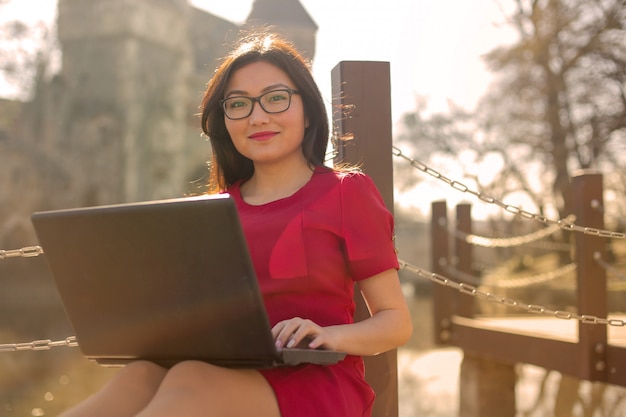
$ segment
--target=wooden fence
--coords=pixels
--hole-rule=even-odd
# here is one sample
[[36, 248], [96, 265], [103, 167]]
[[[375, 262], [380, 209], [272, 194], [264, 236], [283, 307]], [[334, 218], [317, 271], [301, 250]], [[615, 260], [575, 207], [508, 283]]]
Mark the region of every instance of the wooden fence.
[[[512, 417], [516, 415], [515, 394], [516, 373], [514, 367], [518, 363], [532, 364], [580, 379], [626, 386], [626, 327], [595, 324], [588, 320], [564, 320], [563, 316], [535, 315], [531, 314], [501, 317], [488, 317], [477, 314], [476, 298], [446, 286], [435, 285], [433, 293], [436, 340], [440, 345], [454, 345], [463, 349], [464, 357], [461, 371], [460, 398], [460, 415], [464, 417]], [[393, 179], [390, 70], [388, 62], [340, 62], [332, 71], [333, 125], [336, 136], [343, 139], [338, 142], [335, 162], [347, 162], [360, 165], [374, 180], [389, 209], [393, 212]], [[608, 317], [606, 271], [593, 259], [598, 254], [604, 259], [606, 251], [606, 237], [584, 233], [575, 233], [575, 259], [577, 266], [577, 311], [587, 317]], [[446, 277], [441, 260], [456, 260], [456, 267], [461, 273], [472, 274], [472, 246], [462, 238], [450, 239], [449, 233], [441, 224], [448, 224], [446, 202], [434, 202], [432, 206], [432, 271]], [[373, 417], [398, 417], [397, 355], [395, 350], [379, 356], [366, 358], [366, 375], [377, 394]], [[576, 225], [602, 230], [604, 226], [603, 214], [597, 207], [603, 205], [602, 175], [586, 172], [573, 177], [573, 195], [578, 196], [575, 207]], [[456, 207], [456, 228], [460, 233], [472, 233], [471, 205], [462, 203]], [[357, 317], [365, 317], [368, 313], [361, 299], [357, 297]], [[615, 322], [622, 323], [626, 317], [618, 317]]]
[[[461, 371], [461, 416], [474, 417], [515, 416], [515, 364], [522, 363], [535, 365], [583, 380], [626, 386], [626, 329], [623, 325], [626, 316], [610, 316], [610, 323], [598, 324], [596, 318], [607, 318], [609, 314], [606, 271], [594, 258], [606, 259], [607, 237], [597, 233], [572, 233], [575, 240], [574, 259], [576, 266], [576, 312], [583, 319], [570, 318], [561, 311], [551, 315], [543, 313], [538, 305], [523, 314], [509, 301], [510, 315], [497, 317], [479, 315], [476, 306], [476, 297], [444, 286], [434, 288], [434, 315], [437, 343], [444, 345], [454, 345], [463, 349], [464, 359]], [[462, 236], [472, 233], [471, 205], [462, 203], [456, 207], [456, 237], [450, 238], [450, 233], [444, 225], [448, 224], [446, 202], [432, 202], [431, 234], [432, 244], [432, 268], [435, 273], [448, 277], [444, 266], [453, 259], [462, 283], [464, 274], [472, 276], [473, 248]], [[604, 229], [603, 211], [597, 208], [603, 207], [603, 191], [602, 176], [596, 173], [580, 172], [573, 179], [573, 194], [576, 198], [575, 209], [576, 225], [592, 231]]]

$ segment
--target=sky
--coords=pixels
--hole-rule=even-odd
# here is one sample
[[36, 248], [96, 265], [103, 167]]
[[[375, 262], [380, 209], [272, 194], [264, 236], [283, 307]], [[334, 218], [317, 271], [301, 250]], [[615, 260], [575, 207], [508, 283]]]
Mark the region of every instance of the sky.
[[[504, 21], [501, 4], [512, 3], [507, 0], [383, 0], [379, 2], [371, 0], [299, 0], [318, 25], [316, 52], [313, 68], [315, 78], [330, 103], [330, 72], [339, 62], [345, 60], [390, 61], [392, 97], [392, 118], [395, 123], [402, 114], [414, 109], [417, 96], [427, 97], [430, 111], [446, 111], [448, 99], [470, 111], [489, 84], [491, 77], [480, 57], [497, 45], [511, 40], [511, 33], [495, 23]], [[3, 9], [4, 19], [11, 15], [30, 21], [52, 21], [56, 13], [56, 0], [13, 0]], [[244, 22], [250, 11], [253, 0], [188, 0], [195, 6], [237, 23]]]
[[[404, 113], [415, 108], [416, 96], [426, 96], [432, 111], [446, 111], [448, 99], [470, 111], [487, 87], [491, 77], [480, 56], [502, 42], [512, 41], [511, 32], [495, 24], [504, 20], [498, 0], [383, 0], [379, 2], [370, 0], [299, 0], [318, 25], [317, 43], [313, 71], [321, 90], [330, 92], [330, 71], [342, 60], [366, 60], [390, 62], [392, 97], [392, 115], [394, 122]], [[243, 22], [249, 13], [253, 0], [190, 0], [193, 5], [235, 22]]]
[[[446, 112], [449, 100], [468, 110], [472, 110], [489, 85], [492, 78], [481, 57], [496, 46], [513, 42], [513, 31], [502, 24], [505, 18], [501, 7], [512, 7], [512, 0], [299, 0], [318, 26], [316, 52], [313, 64], [313, 73], [327, 102], [331, 102], [331, 70], [340, 62], [346, 60], [385, 61], [390, 62], [392, 99], [392, 121], [395, 127], [403, 114], [414, 110], [417, 96], [428, 99], [428, 112]], [[56, 14], [56, 0], [12, 0], [3, 10], [3, 19], [13, 16], [29, 21], [52, 21]], [[236, 23], [245, 22], [254, 0], [188, 0], [195, 6]], [[398, 201], [410, 207], [422, 200], [423, 192], [429, 195], [428, 201], [453, 197], [463, 200], [464, 196], [453, 192], [441, 184], [431, 184], [426, 191], [422, 186]], [[0, 83], [0, 96], [4, 95], [3, 87]]]
[[[373, 0], [299, 0], [318, 26], [316, 53], [313, 63], [314, 75], [327, 102], [331, 101], [330, 71], [341, 61], [357, 60], [386, 61], [390, 63], [392, 100], [392, 122], [396, 125], [403, 114], [415, 109], [416, 97], [427, 97], [429, 112], [447, 111], [449, 100], [471, 111], [489, 85], [492, 78], [481, 57], [496, 46], [513, 42], [513, 32], [502, 24], [505, 18], [501, 7], [511, 7], [511, 0], [384, 0], [377, 2]], [[395, 202], [407, 210], [416, 210], [423, 216], [428, 215], [431, 201], [447, 199], [449, 207], [469, 199], [467, 194], [458, 192], [436, 179], [428, 178], [409, 192], [396, 193]], [[235, 22], [243, 22], [248, 17], [253, 0], [190, 0], [195, 6]], [[435, 167], [451, 178], [463, 181], [463, 172], [447, 165]], [[472, 214], [477, 218], [482, 218], [499, 211], [494, 207], [482, 206]], [[421, 155], [408, 155], [419, 160]], [[415, 172], [419, 177], [426, 174]]]

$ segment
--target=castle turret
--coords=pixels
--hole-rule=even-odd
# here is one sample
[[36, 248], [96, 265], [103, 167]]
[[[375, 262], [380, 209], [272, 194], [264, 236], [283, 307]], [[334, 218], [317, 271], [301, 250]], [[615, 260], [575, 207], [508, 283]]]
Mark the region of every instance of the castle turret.
[[251, 27], [257, 27], [265, 25], [270, 25], [274, 27], [276, 32], [280, 34], [293, 43], [294, 45], [305, 58], [312, 61], [315, 54], [315, 43], [318, 26], [317, 25], [302, 5], [299, 0], [255, 0], [250, 13], [247, 19], [246, 26]]
[[186, 0], [60, 0], [58, 23], [59, 37], [63, 51], [62, 77], [65, 98], [60, 116], [59, 148], [64, 150], [68, 163], [75, 165], [75, 176], [85, 178], [76, 191], [84, 195], [82, 205], [180, 196], [183, 191], [186, 108], [189, 75], [191, 70], [191, 53], [188, 36], [188, 17], [189, 7]]

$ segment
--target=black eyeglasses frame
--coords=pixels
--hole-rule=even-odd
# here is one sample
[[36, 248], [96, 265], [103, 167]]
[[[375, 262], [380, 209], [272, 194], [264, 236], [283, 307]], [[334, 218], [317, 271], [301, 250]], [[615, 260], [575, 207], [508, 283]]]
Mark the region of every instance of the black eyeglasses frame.
[[[291, 88], [278, 88], [266, 92], [260, 95], [255, 97], [239, 95], [237, 96], [230, 96], [223, 99], [219, 101], [219, 103], [225, 116], [226, 117], [231, 120], [239, 120], [244, 119], [250, 116], [253, 112], [255, 103], [259, 103], [259, 105], [266, 113], [271, 114], [278, 114], [286, 111], [290, 108], [292, 100], [292, 95], [301, 93], [299, 91]], [[289, 101], [287, 106], [284, 110], [276, 111], [268, 111], [263, 105], [260, 99], [265, 95], [283, 91], [287, 92], [289, 96]], [[250, 110], [248, 114], [244, 116], [234, 118], [228, 115], [225, 105], [228, 100], [234, 99], [235, 98], [245, 98], [251, 100], [252, 104], [250, 107]]]

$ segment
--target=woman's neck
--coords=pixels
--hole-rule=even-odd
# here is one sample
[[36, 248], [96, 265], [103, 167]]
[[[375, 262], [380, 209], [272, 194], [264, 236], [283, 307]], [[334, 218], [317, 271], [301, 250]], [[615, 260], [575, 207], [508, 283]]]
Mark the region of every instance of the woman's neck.
[[264, 204], [291, 196], [306, 184], [311, 178], [315, 169], [307, 164], [298, 164], [290, 167], [280, 166], [259, 166], [255, 165], [255, 170], [253, 176], [247, 181], [241, 185], [241, 194], [243, 199], [248, 203], [254, 205]]

